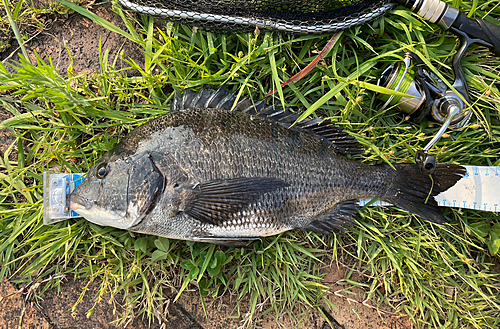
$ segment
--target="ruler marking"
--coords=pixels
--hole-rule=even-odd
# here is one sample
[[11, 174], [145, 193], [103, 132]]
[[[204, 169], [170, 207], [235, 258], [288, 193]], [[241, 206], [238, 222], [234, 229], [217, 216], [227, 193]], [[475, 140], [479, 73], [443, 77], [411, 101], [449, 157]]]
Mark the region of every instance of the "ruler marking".
[[500, 211], [500, 166], [464, 166], [466, 169], [466, 173], [462, 179], [458, 181], [456, 185], [435, 197], [437, 202], [442, 206], [491, 211], [496, 212]]
[[[473, 166], [463, 166], [467, 169], [464, 177], [458, 181], [456, 185], [435, 197], [438, 205], [450, 207], [455, 207], [498, 212], [500, 203], [500, 166], [483, 167]], [[82, 174], [75, 173], [67, 176], [72, 183], [64, 187], [71, 188], [75, 188], [83, 181]], [[387, 206], [392, 204], [385, 202], [381, 202], [380, 200], [372, 204], [374, 206]], [[360, 199], [358, 204], [365, 206], [372, 199]], [[46, 222], [46, 218], [44, 216], [44, 223], [53, 223], [59, 221], [49, 217], [50, 222]], [[50, 179], [47, 175], [47, 181], [51, 182], [56, 176]], [[75, 213], [71, 210], [71, 218]]]

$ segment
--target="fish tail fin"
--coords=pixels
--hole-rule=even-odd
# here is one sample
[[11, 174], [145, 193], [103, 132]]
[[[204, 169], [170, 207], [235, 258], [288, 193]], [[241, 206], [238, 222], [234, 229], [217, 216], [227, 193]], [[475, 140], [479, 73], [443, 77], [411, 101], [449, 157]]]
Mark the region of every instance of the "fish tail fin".
[[[380, 198], [383, 200], [389, 202], [405, 210], [416, 214], [425, 219], [435, 223], [444, 223], [445, 219], [434, 197], [452, 187], [464, 176], [466, 171], [464, 167], [457, 165], [438, 163], [435, 172], [430, 176], [421, 173], [417, 165], [413, 164], [399, 164], [395, 165], [396, 170], [393, 182], [391, 182], [386, 194]], [[394, 171], [391, 167], [389, 170]]]

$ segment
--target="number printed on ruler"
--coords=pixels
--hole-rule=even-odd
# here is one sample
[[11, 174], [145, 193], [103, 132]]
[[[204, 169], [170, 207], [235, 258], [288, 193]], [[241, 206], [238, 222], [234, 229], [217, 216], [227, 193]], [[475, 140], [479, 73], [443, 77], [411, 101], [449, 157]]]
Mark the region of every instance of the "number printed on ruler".
[[472, 209], [494, 212], [500, 211], [500, 167], [492, 166], [464, 166], [467, 170], [466, 175], [454, 186], [445, 192], [437, 196], [436, 200], [440, 206], [453, 207]]

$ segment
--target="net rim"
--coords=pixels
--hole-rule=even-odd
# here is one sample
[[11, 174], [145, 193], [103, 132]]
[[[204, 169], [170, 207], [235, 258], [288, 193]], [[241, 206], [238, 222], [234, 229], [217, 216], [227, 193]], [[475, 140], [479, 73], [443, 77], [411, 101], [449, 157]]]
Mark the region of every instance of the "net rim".
[[178, 20], [182, 22], [187, 21], [191, 23], [199, 22], [205, 24], [225, 24], [232, 27], [251, 28], [256, 28], [294, 34], [315, 34], [337, 32], [366, 23], [384, 15], [396, 6], [396, 4], [390, 3], [381, 3], [377, 6], [366, 9], [357, 13], [346, 16], [342, 19], [336, 19], [315, 21], [293, 22], [289, 22], [278, 19], [268, 18], [248, 17], [201, 13], [196, 11], [180, 10], [164, 8], [157, 8], [138, 4], [128, 0], [117, 0], [121, 5], [129, 10], [142, 14]]

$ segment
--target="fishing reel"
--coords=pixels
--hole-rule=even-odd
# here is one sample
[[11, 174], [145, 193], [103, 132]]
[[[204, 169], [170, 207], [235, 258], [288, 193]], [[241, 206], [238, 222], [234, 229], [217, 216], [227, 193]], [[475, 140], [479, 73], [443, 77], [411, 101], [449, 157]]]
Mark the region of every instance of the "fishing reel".
[[410, 116], [412, 120], [418, 122], [428, 115], [432, 116], [434, 120], [442, 124], [441, 128], [427, 145], [416, 153], [415, 160], [424, 174], [431, 174], [435, 170], [436, 162], [434, 155], [429, 154], [429, 150], [440, 139], [447, 129], [460, 129], [466, 126], [471, 118], [472, 112], [469, 106], [469, 90], [461, 63], [461, 59], [471, 44], [476, 43], [489, 47], [490, 44], [481, 39], [472, 39], [468, 34], [452, 27], [451, 31], [458, 35], [462, 41], [462, 45], [453, 58], [453, 67], [455, 78], [451, 88], [429, 70], [419, 56], [411, 52], [405, 53], [403, 61], [395, 65], [389, 66], [382, 74], [377, 84], [383, 87], [406, 94], [412, 97], [379, 94], [378, 98], [385, 102], [382, 109], [390, 106]]
[[443, 124], [432, 140], [421, 150], [416, 153], [415, 160], [423, 173], [430, 174], [435, 170], [436, 162], [435, 157], [428, 153], [431, 148], [441, 137], [447, 129], [460, 129], [467, 125], [472, 114], [469, 105], [469, 92], [465, 76], [460, 61], [470, 45], [475, 43], [487, 47], [496, 54], [500, 56], [500, 26], [481, 19], [472, 20], [455, 8], [439, 0], [395, 0], [409, 8], [425, 19], [458, 36], [461, 41], [461, 47], [453, 58], [453, 67], [455, 78], [452, 88], [448, 88], [439, 78], [430, 71], [416, 54], [409, 52], [405, 54], [403, 62], [404, 66], [400, 63], [389, 67], [382, 74], [378, 82], [379, 86], [402, 92], [414, 97], [402, 97], [383, 95], [378, 95], [384, 102], [383, 109], [390, 105], [410, 116], [415, 121], [421, 121], [426, 115], [431, 114], [434, 119]]
[[[377, 84], [383, 87], [406, 94], [412, 97], [379, 94], [378, 98], [385, 102], [381, 110], [391, 106], [411, 117], [412, 120], [418, 122], [428, 115], [443, 125], [430, 142], [421, 150], [417, 151], [415, 160], [423, 173], [430, 174], [434, 171], [436, 164], [435, 157], [428, 153], [434, 144], [438, 141], [448, 128], [453, 129], [459, 129], [465, 127], [468, 123], [472, 113], [467, 104], [469, 100], [467, 83], [459, 60], [454, 60], [455, 80], [453, 84], [456, 92], [451, 89], [425, 66], [424, 62], [415, 54], [411, 52], [406, 52], [403, 61], [384, 70]], [[462, 57], [463, 53], [455, 56]]]
[[[392, 90], [402, 92], [411, 97], [380, 94], [378, 98], [385, 102], [381, 110], [390, 105], [411, 117], [413, 121], [419, 122], [429, 114], [437, 121], [449, 128], [454, 129], [459, 129], [468, 124], [471, 114], [462, 98], [468, 100], [467, 89], [461, 91], [457, 90], [460, 94], [454, 92], [446, 86], [441, 79], [427, 69], [421, 59], [415, 54], [411, 52], [405, 53], [403, 61], [395, 65], [389, 66], [382, 74], [378, 81], [378, 85]], [[459, 84], [466, 87], [466, 81], [458, 76], [454, 85]]]

